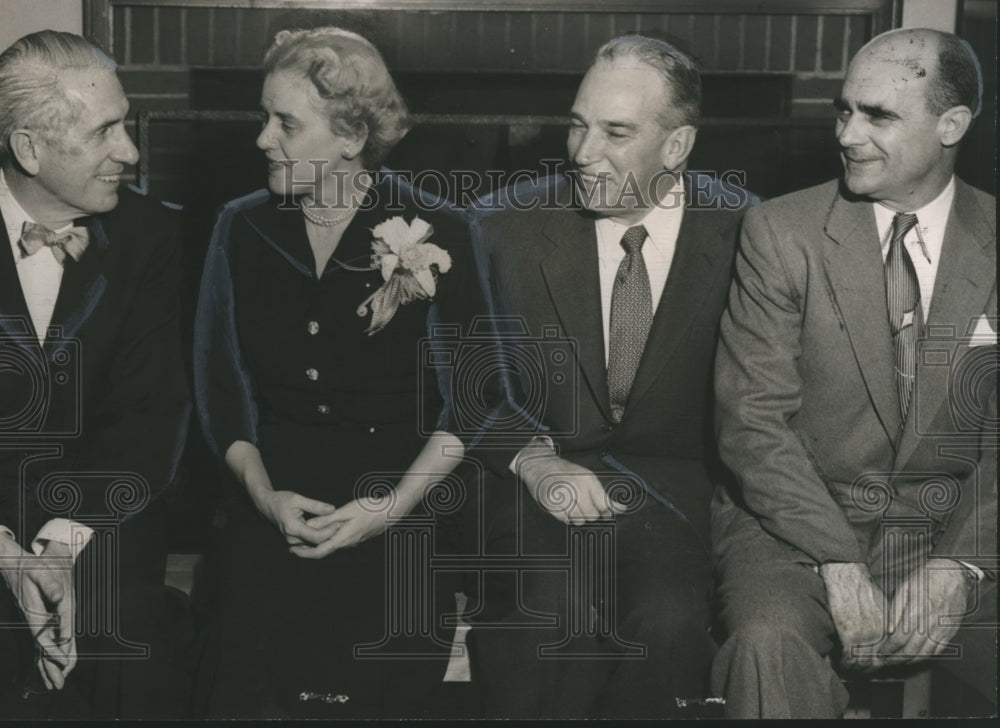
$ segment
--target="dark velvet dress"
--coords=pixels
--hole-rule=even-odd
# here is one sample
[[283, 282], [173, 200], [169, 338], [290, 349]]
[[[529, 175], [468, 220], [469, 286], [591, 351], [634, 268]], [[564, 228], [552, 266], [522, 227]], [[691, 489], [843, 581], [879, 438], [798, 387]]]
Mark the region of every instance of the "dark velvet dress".
[[[447, 377], [420, 352], [432, 324], [455, 324], [464, 328], [483, 306], [467, 226], [462, 215], [427, 199], [385, 171], [347, 229], [321, 277], [317, 278], [301, 211], [281, 208], [278, 200], [263, 191], [228, 204], [221, 213], [208, 254], [198, 311], [195, 351], [197, 402], [205, 434], [220, 457], [236, 439], [256, 443], [274, 487], [342, 506], [377, 481], [395, 483], [419, 453], [429, 432], [448, 429], [466, 441], [468, 433], [457, 430]], [[436, 649], [437, 659], [359, 659], [355, 647], [380, 642], [389, 633], [385, 536], [373, 538], [317, 561], [292, 555], [280, 531], [260, 514], [236, 482], [216, 521], [216, 539], [207, 559], [200, 605], [207, 613], [196, 677], [196, 712], [208, 716], [348, 718], [419, 715], [424, 699], [439, 685], [447, 665], [446, 650]], [[402, 305], [385, 328], [371, 336], [365, 333], [372, 316], [357, 309], [383, 282], [379, 270], [357, 271], [371, 264], [371, 228], [398, 214], [410, 223], [417, 214], [435, 228], [430, 241], [450, 253], [452, 268], [439, 276], [435, 299]], [[302, 692], [348, 697], [345, 702], [300, 701]], [[411, 648], [426, 654], [427, 639]]]

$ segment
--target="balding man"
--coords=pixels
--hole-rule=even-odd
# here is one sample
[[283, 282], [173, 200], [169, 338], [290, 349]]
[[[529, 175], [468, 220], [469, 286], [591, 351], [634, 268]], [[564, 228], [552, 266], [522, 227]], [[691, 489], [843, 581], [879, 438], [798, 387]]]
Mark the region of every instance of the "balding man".
[[[848, 697], [833, 664], [868, 672], [892, 664], [930, 660], [954, 671], [975, 666], [965, 703], [995, 712], [996, 426], [996, 282], [995, 200], [954, 177], [957, 149], [980, 105], [980, 80], [972, 51], [954, 35], [916, 28], [878, 35], [853, 58], [837, 104], [836, 132], [844, 168], [843, 178], [771, 201], [747, 214], [728, 309], [723, 317], [716, 380], [720, 453], [739, 481], [734, 493], [721, 493], [713, 509], [713, 531], [726, 639], [713, 665], [713, 690], [724, 695], [729, 717], [836, 717], [844, 712]], [[988, 659], [976, 661], [976, 648], [987, 648]]]

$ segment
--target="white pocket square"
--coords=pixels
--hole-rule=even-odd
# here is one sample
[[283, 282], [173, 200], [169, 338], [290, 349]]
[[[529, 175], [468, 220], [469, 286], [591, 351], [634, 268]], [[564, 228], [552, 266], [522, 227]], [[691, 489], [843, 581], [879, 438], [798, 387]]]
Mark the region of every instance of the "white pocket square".
[[981, 315], [975, 322], [975, 326], [970, 336], [969, 346], [973, 347], [991, 345], [997, 345], [998, 341], [996, 327], [996, 319], [989, 318], [985, 315]]

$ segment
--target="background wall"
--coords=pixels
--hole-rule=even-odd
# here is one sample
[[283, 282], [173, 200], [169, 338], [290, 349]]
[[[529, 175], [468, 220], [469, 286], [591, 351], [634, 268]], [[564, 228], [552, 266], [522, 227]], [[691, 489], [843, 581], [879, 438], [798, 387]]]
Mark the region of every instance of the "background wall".
[[26, 34], [45, 28], [81, 33], [83, 26], [83, 0], [0, 0], [0, 49], [6, 48], [14, 41]]
[[[260, 58], [276, 31], [285, 28], [332, 24], [355, 30], [373, 41], [384, 55], [413, 111], [433, 114], [556, 117], [557, 123], [419, 125], [388, 160], [396, 169], [436, 170], [539, 169], [539, 159], [564, 157], [565, 130], [561, 125], [592, 52], [604, 41], [627, 30], [662, 32], [698, 57], [704, 70], [705, 118], [691, 166], [704, 170], [745, 169], [749, 188], [765, 196], [781, 194], [836, 174], [838, 165], [830, 129], [833, 117], [831, 99], [838, 89], [849, 59], [872, 35], [894, 26], [897, 5], [890, 0], [851, 2], [803, 2], [723, 0], [715, 2], [606, 2], [602, 11], [589, 4], [536, 1], [530, 11], [507, 10], [504, 3], [451, 3], [451, 9], [337, 9], [339, 2], [318, 10], [315, 3], [250, 3], [113, 0], [108, 12], [108, 43], [122, 68], [122, 78], [135, 110], [155, 112], [185, 110], [253, 110], [258, 107]], [[252, 146], [257, 124], [184, 122], [157, 117], [150, 123], [143, 182], [156, 194], [183, 204], [211, 207], [261, 181], [258, 155]], [[210, 179], [220, 165], [205, 161], [218, 156], [238, 169]]]
[[949, 32], [954, 32], [958, 15], [959, 0], [906, 0], [903, 5], [902, 12], [902, 27], [927, 27]]

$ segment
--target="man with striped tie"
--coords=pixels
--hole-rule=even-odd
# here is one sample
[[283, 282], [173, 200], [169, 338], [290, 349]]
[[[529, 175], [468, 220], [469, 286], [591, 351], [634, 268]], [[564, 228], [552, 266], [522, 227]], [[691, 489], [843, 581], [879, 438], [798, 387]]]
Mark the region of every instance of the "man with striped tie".
[[836, 129], [844, 170], [843, 178], [770, 201], [747, 214], [717, 358], [716, 387], [720, 452], [738, 482], [733, 491], [719, 493], [713, 508], [713, 534], [725, 641], [713, 665], [713, 690], [724, 695], [729, 717], [836, 717], [844, 712], [849, 696], [833, 666], [864, 672], [927, 660], [949, 673], [934, 683], [959, 686], [970, 714], [995, 712], [996, 436], [996, 282], [995, 198], [963, 184], [953, 173], [959, 144], [980, 107], [981, 77], [972, 49], [950, 33], [908, 28], [877, 36], [852, 60], [838, 100]]
[[[576, 192], [577, 205], [543, 204], [536, 209], [509, 209], [482, 221], [480, 241], [495, 313], [522, 322], [522, 337], [504, 345], [512, 371], [532, 372], [519, 365], [518, 353], [543, 352], [539, 379], [512, 377], [513, 402], [539, 419], [522, 430], [499, 474], [484, 483], [486, 551], [520, 557], [511, 567], [488, 574], [481, 591], [485, 605], [472, 625], [473, 670], [485, 690], [489, 715], [516, 718], [655, 718], [692, 716], [682, 704], [705, 696], [713, 646], [708, 629], [711, 575], [707, 525], [716, 453], [711, 438], [711, 378], [718, 323], [727, 291], [744, 195], [706, 201], [698, 182], [685, 172], [699, 120], [700, 78], [691, 58], [670, 44], [642, 34], [614, 38], [599, 49], [571, 107], [567, 149], [576, 174], [561, 189]], [[568, 554], [594, 536], [606, 558], [593, 568], [578, 562], [561, 571], [538, 560]]]

